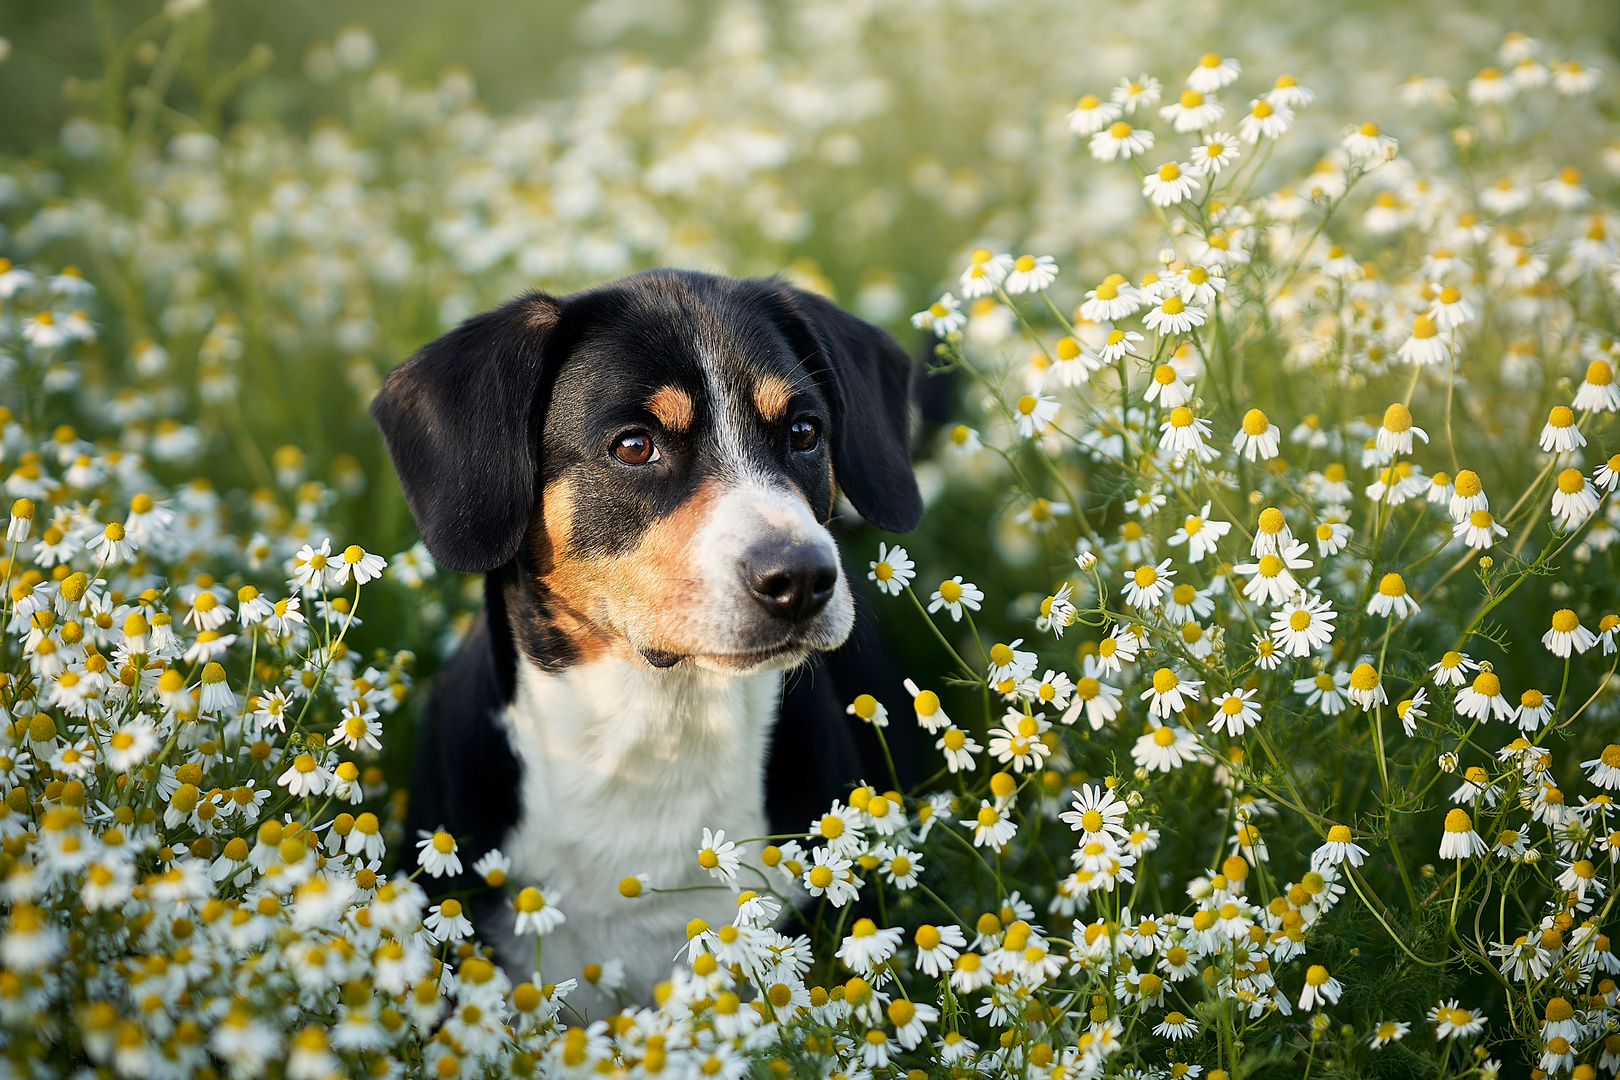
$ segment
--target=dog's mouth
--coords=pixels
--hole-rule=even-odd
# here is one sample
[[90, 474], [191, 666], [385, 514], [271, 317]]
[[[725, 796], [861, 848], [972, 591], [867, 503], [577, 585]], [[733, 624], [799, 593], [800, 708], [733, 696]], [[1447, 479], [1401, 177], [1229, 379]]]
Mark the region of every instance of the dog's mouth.
[[792, 658], [794, 662], [798, 662], [813, 652], [826, 646], [796, 638], [790, 638], [774, 645], [758, 649], [717, 653], [680, 653], [651, 648], [638, 648], [637, 653], [651, 666], [658, 669], [668, 669], [687, 661], [698, 661], [710, 666], [738, 670], [746, 670], [770, 665], [774, 662]]

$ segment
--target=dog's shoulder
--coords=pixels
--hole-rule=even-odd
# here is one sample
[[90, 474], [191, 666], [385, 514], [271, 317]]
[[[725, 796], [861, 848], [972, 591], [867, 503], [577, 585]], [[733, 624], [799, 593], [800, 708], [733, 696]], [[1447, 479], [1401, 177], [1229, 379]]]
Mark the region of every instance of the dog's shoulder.
[[418, 721], [407, 824], [409, 842], [404, 850], [414, 854], [416, 831], [446, 828], [455, 834], [474, 857], [500, 844], [503, 836], [521, 817], [521, 770], [501, 717], [511, 697], [515, 670], [512, 640], [496, 590], [488, 590], [496, 599], [479, 612], [459, 649], [437, 672], [426, 707]]

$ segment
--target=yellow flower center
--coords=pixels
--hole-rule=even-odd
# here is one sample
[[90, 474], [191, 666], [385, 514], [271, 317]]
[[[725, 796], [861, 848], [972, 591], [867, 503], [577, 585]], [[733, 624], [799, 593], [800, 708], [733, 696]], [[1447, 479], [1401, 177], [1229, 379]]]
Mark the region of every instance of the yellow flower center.
[[1251, 437], [1263, 435], [1269, 430], [1270, 425], [1268, 417], [1258, 408], [1248, 410], [1243, 419], [1242, 424], [1243, 431]]

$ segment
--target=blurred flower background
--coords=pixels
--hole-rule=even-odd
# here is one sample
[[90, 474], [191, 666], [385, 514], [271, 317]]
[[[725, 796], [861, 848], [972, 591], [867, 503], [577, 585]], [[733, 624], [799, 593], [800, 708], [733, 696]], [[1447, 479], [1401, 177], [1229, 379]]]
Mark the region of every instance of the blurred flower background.
[[[900, 1075], [908, 1068], [1038, 1075], [1497, 1075], [1620, 1069], [1612, 953], [1598, 929], [1614, 897], [1608, 790], [1620, 784], [1614, 696], [1615, 519], [1614, 334], [1615, 78], [1620, 9], [1597, 3], [1133, 3], [966, 0], [517, 3], [18, 3], [0, 9], [0, 358], [9, 532], [4, 851], [8, 913], [0, 1017], [11, 1072], [44, 1055], [132, 1076], [186, 1076], [214, 1061], [241, 1077], [619, 1069], [680, 1068], [732, 1077], [751, 1067]], [[939, 739], [954, 796], [857, 788], [831, 817], [765, 862], [839, 908], [798, 952], [749, 893], [729, 938], [699, 929], [659, 1018], [559, 1028], [566, 988], [508, 981], [472, 953], [455, 898], [437, 906], [377, 858], [399, 843], [414, 688], [460, 639], [481, 592], [426, 559], [365, 408], [385, 370], [460, 319], [531, 286], [561, 292], [657, 264], [788, 277], [888, 327], [919, 356], [919, 472], [930, 511], [903, 551], [851, 519], [840, 537], [918, 687], [889, 708]], [[520, 929], [555, 926], [542, 883], [514, 882]], [[863, 885], [905, 930], [846, 919]], [[896, 965], [945, 978], [912, 1008]], [[938, 634], [919, 635], [905, 590], [913, 576], [930, 607]], [[506, 876], [498, 854], [474, 868], [493, 887]], [[889, 714], [864, 694], [850, 708], [877, 723]], [[767, 1006], [734, 1019], [751, 982]], [[454, 837], [423, 841], [452, 862]]]

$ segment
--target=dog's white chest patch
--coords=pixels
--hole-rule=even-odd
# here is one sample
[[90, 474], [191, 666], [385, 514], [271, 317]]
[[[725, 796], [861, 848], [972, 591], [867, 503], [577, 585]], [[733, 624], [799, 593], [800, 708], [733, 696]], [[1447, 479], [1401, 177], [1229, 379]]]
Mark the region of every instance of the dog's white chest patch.
[[[504, 717], [513, 748], [523, 768], [521, 815], [501, 846], [513, 860], [512, 887], [537, 883], [553, 894], [568, 920], [543, 939], [543, 978], [550, 983], [580, 977], [583, 966], [621, 959], [629, 995], [646, 1002], [655, 983], [668, 977], [688, 920], [700, 916], [715, 926], [733, 920], [735, 895], [715, 881], [697, 862], [703, 828], [724, 829], [728, 841], [763, 836], [768, 832], [764, 804], [764, 767], [780, 699], [781, 673], [773, 670], [733, 677], [686, 665], [662, 671], [612, 657], [551, 674], [520, 660], [516, 694]], [[510, 925], [486, 929], [514, 982], [529, 977], [534, 965], [533, 938], [515, 939], [500, 932]], [[624, 899], [618, 888], [623, 877], [646, 873], [651, 889], [693, 889]], [[739, 887], [758, 887], [760, 879], [749, 872], [764, 843], [751, 843]], [[582, 983], [583, 1000], [599, 1016], [605, 1002]]]

